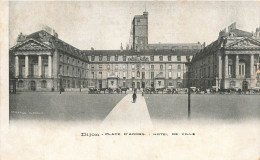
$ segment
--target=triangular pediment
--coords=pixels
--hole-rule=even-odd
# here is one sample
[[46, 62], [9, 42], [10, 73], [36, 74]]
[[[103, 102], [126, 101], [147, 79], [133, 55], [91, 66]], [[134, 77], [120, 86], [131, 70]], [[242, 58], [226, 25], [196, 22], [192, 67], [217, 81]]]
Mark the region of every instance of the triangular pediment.
[[260, 49], [260, 41], [255, 40], [255, 39], [248, 38], [244, 38], [239, 40], [238, 40], [234, 42], [233, 42], [225, 47], [227, 49]]
[[52, 49], [51, 47], [41, 42], [39, 42], [33, 39], [28, 39], [30, 40], [27, 40], [23, 42], [18, 44], [11, 48], [11, 50], [41, 50]]

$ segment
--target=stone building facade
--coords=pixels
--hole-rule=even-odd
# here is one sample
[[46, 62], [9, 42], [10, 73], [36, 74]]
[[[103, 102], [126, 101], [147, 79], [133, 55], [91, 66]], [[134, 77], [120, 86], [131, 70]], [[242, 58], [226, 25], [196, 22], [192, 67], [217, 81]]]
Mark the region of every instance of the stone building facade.
[[192, 58], [193, 54], [202, 48], [200, 43], [166, 44], [148, 44], [148, 12], [145, 11], [142, 16], [135, 16], [132, 22], [132, 28], [130, 36], [131, 48], [128, 45], [124, 51], [122, 44], [120, 50], [89, 50], [80, 50], [65, 42], [59, 39], [58, 35], [55, 31], [43, 30], [33, 33], [27, 36], [22, 34], [18, 36], [17, 44], [10, 49], [10, 69], [11, 77], [17, 78], [17, 91], [44, 91], [59, 90], [61, 87], [68, 91], [74, 90], [80, 88], [94, 87], [99, 89], [104, 88], [114, 88], [119, 87], [138, 88], [138, 89], [147, 87], [164, 88], [169, 86], [180, 87], [185, 87], [186, 67], [187, 57]]
[[243, 90], [252, 89], [256, 87], [260, 87], [259, 71], [260, 53], [260, 28], [257, 28], [255, 33], [251, 33], [237, 29], [235, 23], [228, 27], [228, 32], [224, 29], [219, 33], [219, 37], [218, 39], [195, 54], [194, 58], [192, 59], [191, 72], [192, 78], [191, 85], [203, 89], [209, 88], [226, 89], [241, 89]]
[[[105, 51], [106, 50], [98, 51], [99, 50], [93, 51], [82, 51], [88, 56], [89, 62], [89, 84], [94, 87], [101, 88], [106, 88], [110, 86], [108, 79], [114, 78], [113, 83], [119, 87], [138, 88], [138, 89], [147, 87], [164, 88], [171, 86], [180, 87], [184, 87], [185, 85], [184, 79], [186, 71], [186, 66], [185, 66], [187, 55], [191, 58], [195, 50], [191, 49], [184, 50], [146, 50], [138, 52], [131, 50], [119, 50], [111, 51], [113, 50]], [[192, 45], [196, 45], [196, 43]]]
[[53, 34], [53, 35], [43, 30], [39, 31], [29, 35], [28, 36], [21, 34], [18, 37], [16, 45], [10, 49], [10, 72], [13, 73], [13, 77], [17, 79], [17, 91], [45, 91], [58, 90], [61, 88], [74, 88], [85, 87], [87, 86], [88, 64], [88, 57], [83, 54], [80, 50], [66, 43], [59, 39], [57, 33]]

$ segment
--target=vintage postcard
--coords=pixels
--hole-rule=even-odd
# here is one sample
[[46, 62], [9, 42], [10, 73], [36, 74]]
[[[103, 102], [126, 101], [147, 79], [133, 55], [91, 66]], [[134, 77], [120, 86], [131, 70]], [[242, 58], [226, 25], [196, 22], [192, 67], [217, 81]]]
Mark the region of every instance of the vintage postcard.
[[1, 160], [31, 159], [50, 160], [54, 159], [131, 160], [179, 159], [218, 160], [260, 160], [260, 153], [260, 12], [260, 1], [125, 1], [8, 1], [2, 2], [3, 18], [0, 29], [5, 41], [1, 42], [1, 139]]

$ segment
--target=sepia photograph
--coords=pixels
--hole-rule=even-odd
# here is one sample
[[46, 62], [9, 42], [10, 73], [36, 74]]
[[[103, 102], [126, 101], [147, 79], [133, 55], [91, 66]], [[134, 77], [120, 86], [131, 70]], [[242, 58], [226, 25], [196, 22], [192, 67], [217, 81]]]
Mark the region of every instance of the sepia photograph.
[[[129, 160], [136, 159], [201, 159], [246, 160], [252, 159], [259, 160], [260, 138], [260, 7], [259, 1], [125, 1], [9, 1], [8, 5], [8, 27], [7, 52], [3, 52], [7, 59], [1, 71], [1, 76], [6, 74], [8, 81], [4, 81], [9, 91], [0, 97], [7, 101], [7, 105], [0, 104], [6, 110], [8, 129], [3, 145], [3, 159], [107, 159]], [[136, 154], [130, 154], [136, 147], [140, 149]], [[61, 146], [67, 146], [70, 154], [66, 155], [67, 151]], [[14, 150], [18, 154], [9, 154]], [[87, 149], [83, 151], [85, 144]], [[24, 149], [27, 154], [23, 154]]]

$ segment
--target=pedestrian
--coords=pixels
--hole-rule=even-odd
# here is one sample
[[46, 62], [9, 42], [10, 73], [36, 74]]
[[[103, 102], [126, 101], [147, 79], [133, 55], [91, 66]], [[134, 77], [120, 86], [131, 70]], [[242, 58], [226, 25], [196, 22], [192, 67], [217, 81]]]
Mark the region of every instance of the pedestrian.
[[134, 92], [132, 97], [133, 99], [133, 103], [137, 102], [136, 101], [137, 96], [135, 92]]
[[60, 88], [60, 95], [62, 91], [62, 88]]

